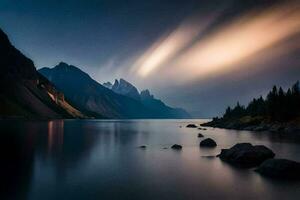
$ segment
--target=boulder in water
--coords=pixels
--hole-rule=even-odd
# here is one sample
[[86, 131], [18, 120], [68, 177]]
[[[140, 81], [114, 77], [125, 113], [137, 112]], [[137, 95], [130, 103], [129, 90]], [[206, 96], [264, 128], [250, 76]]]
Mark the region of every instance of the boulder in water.
[[284, 179], [295, 179], [300, 180], [300, 163], [295, 161], [284, 159], [269, 159], [265, 161], [255, 170], [255, 171], [261, 174], [261, 175], [273, 178]]
[[200, 147], [216, 147], [217, 145], [217, 144], [213, 139], [209, 138], [205, 139], [200, 142]]
[[171, 148], [177, 150], [181, 150], [182, 148], [182, 146], [177, 144], [174, 144], [174, 146], [173, 144]]
[[254, 167], [259, 165], [264, 161], [268, 159], [273, 158], [275, 155], [272, 150], [262, 145], [257, 145], [253, 146], [252, 144], [248, 143], [239, 143], [228, 149], [222, 149], [220, 154], [218, 156], [220, 159], [231, 164], [242, 167]]
[[194, 124], [189, 124], [185, 127], [190, 128], [196, 128], [198, 127]]
[[204, 137], [204, 135], [200, 133], [198, 133], [198, 137], [201, 138], [199, 137]]

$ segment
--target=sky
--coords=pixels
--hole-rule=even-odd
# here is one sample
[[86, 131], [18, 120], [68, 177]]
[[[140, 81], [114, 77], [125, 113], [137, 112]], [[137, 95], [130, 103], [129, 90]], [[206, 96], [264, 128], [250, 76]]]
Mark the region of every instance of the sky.
[[0, 0], [0, 28], [6, 32], [13, 44], [27, 56], [33, 60], [37, 68], [46, 67], [52, 67], [62, 61], [77, 66], [99, 82], [113, 81], [117, 78], [123, 78], [134, 84], [140, 89], [150, 89], [155, 96], [172, 106], [184, 108], [194, 116], [201, 117], [211, 117], [222, 114], [228, 105], [233, 105], [238, 101], [245, 105], [254, 97], [266, 94], [274, 84], [287, 88], [300, 78], [300, 0], [190, 0], [89, 0]]

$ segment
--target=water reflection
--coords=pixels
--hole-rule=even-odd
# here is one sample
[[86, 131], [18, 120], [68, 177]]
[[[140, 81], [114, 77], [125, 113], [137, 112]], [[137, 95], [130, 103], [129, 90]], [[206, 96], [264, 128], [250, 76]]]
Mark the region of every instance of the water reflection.
[[64, 120], [58, 120], [56, 121], [49, 121], [48, 124], [48, 152], [51, 153], [53, 149], [54, 148], [60, 150], [62, 149], [64, 138]]
[[[271, 182], [261, 177], [251, 170], [237, 169], [222, 162], [217, 158], [208, 159], [201, 156], [214, 155], [219, 153], [221, 148], [227, 148], [238, 142], [250, 142], [254, 144], [262, 144], [272, 148], [279, 157], [284, 157], [300, 161], [300, 148], [294, 139], [290, 140], [283, 136], [277, 137], [269, 134], [217, 129], [210, 129], [202, 131], [205, 136], [213, 138], [218, 144], [217, 148], [211, 149], [199, 149], [200, 138], [196, 137], [200, 130], [181, 128], [191, 121], [166, 120], [108, 121], [86, 120], [55, 120], [36, 122], [0, 121], [1, 177], [5, 185], [1, 188], [0, 199], [27, 199], [31, 200], [64, 199], [201, 199], [258, 199], [262, 196], [267, 199], [291, 198], [300, 195], [300, 191], [294, 188], [300, 188], [300, 184], [280, 183]], [[174, 151], [163, 147], [169, 147], [175, 143], [183, 145], [182, 151]], [[148, 145], [144, 151], [137, 147], [141, 145]]]
[[34, 144], [34, 139], [33, 135], [36, 129], [31, 129], [32, 128], [31, 124], [27, 124], [32, 132], [33, 133], [28, 132], [28, 134], [21, 134], [21, 132], [26, 131], [26, 126], [9, 122], [5, 122], [1, 121], [0, 124], [0, 131], [1, 135], [0, 144], [0, 159], [1, 157], [0, 169], [1, 185], [0, 189], [1, 199], [26, 199], [28, 192], [30, 188], [30, 184], [33, 171], [34, 151], [35, 151]]

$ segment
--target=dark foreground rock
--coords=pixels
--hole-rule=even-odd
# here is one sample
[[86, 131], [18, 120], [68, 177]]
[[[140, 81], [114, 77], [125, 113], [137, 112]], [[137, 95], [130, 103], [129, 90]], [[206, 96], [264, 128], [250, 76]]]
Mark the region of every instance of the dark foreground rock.
[[209, 138], [205, 139], [200, 142], [200, 147], [216, 147], [217, 145], [217, 144], [213, 139]]
[[182, 148], [182, 146], [177, 144], [175, 144], [170, 148], [177, 150], [181, 150]]
[[189, 124], [185, 127], [190, 128], [197, 128], [197, 125], [193, 124]]
[[200, 133], [198, 133], [198, 137], [201, 138], [199, 137], [204, 137], [204, 135]]
[[262, 145], [257, 145], [253, 146], [252, 144], [248, 143], [239, 143], [228, 149], [222, 149], [220, 154], [218, 156], [220, 159], [231, 164], [241, 167], [254, 167], [259, 165], [264, 161], [268, 159], [272, 158], [276, 155], [270, 149]]
[[295, 179], [300, 180], [300, 163], [291, 160], [283, 159], [269, 159], [265, 161], [255, 170], [255, 171], [261, 174], [261, 175], [273, 178], [284, 179]]

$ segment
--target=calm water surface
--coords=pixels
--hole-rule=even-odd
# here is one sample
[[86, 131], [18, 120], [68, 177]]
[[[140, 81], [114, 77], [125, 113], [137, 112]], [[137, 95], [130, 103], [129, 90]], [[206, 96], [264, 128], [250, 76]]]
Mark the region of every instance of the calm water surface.
[[[260, 133], [209, 128], [205, 131], [185, 128], [188, 123], [200, 123], [204, 120], [142, 120], [112, 121], [90, 120], [60, 120], [56, 121], [31, 122], [0, 121], [1, 179], [1, 188], [0, 199], [22, 199], [36, 200], [59, 199], [101, 199], [105, 200], [122, 199], [134, 200], [149, 199], [181, 199], [185, 200], [204, 199], [300, 199], [300, 183], [277, 181], [265, 178], [257, 174], [251, 169], [237, 169], [217, 159], [204, 157], [218, 154], [221, 148], [227, 148], [239, 142], [248, 142], [265, 145], [273, 150], [279, 158], [286, 158], [300, 161], [300, 141], [298, 136], [288, 137], [276, 134]], [[218, 147], [213, 149], [199, 149], [200, 139], [196, 137], [199, 132], [216, 140]], [[169, 148], [174, 142], [183, 145], [182, 151], [176, 151]], [[146, 150], [137, 147], [141, 145], [148, 145]]]

